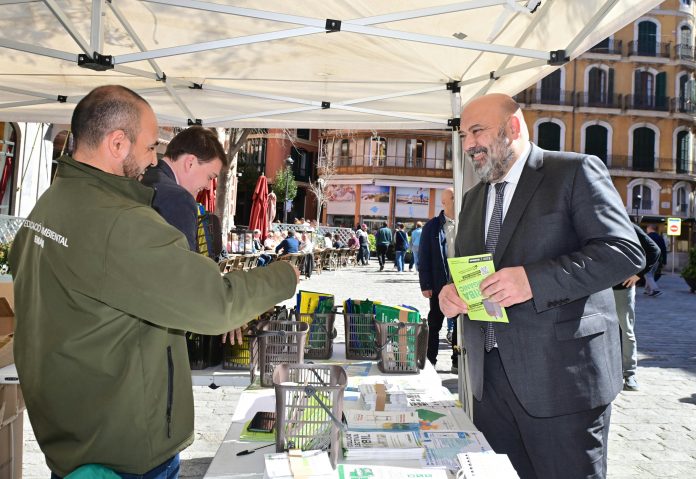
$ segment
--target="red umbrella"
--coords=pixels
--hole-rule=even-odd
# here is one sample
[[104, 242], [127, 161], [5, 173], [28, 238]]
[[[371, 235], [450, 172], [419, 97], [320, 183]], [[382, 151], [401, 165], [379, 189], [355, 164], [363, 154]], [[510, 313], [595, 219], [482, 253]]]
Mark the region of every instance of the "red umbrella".
[[267, 177], [261, 175], [258, 180], [254, 190], [249, 224], [249, 229], [259, 229], [261, 232], [261, 242], [265, 239], [269, 230], [269, 223], [267, 214], [268, 198], [268, 186]]

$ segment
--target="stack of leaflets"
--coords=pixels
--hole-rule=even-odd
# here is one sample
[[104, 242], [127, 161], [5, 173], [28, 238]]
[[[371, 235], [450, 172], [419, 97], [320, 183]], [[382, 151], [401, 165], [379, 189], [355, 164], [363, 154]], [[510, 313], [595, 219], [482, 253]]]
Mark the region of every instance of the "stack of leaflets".
[[414, 431], [396, 432], [354, 432], [348, 431], [343, 433], [342, 444], [344, 458], [354, 460], [399, 460], [420, 459], [424, 457], [425, 451], [419, 437], [419, 433]]
[[299, 291], [296, 297], [297, 303], [297, 311], [301, 314], [326, 313], [330, 313], [334, 305], [334, 295], [329, 293], [324, 293], [305, 291]]
[[296, 450], [291, 450], [290, 452], [284, 453], [273, 453], [264, 455], [265, 463], [264, 479], [291, 479], [295, 478], [312, 479], [331, 479], [336, 477], [328, 455], [327, 451], [315, 450], [304, 451]]
[[442, 469], [422, 469], [387, 466], [344, 464], [339, 464], [337, 468], [338, 479], [437, 479], [448, 479], [447, 472]]
[[506, 454], [497, 454], [492, 452], [482, 453], [473, 452], [471, 453], [460, 453], [456, 455], [461, 466], [461, 470], [465, 479], [520, 479]]
[[477, 431], [468, 431], [436, 432], [422, 431], [420, 437], [427, 453], [422, 464], [427, 467], [444, 467], [453, 472], [458, 470], [460, 466], [456, 458], [458, 453], [473, 452], [481, 452], [492, 451], [492, 449], [481, 432]]
[[407, 396], [405, 392], [399, 389], [395, 386], [391, 386], [385, 383], [377, 383], [375, 384], [360, 384], [358, 387], [360, 394], [360, 399], [365, 410], [380, 411], [404, 411], [409, 409]]
[[345, 313], [352, 314], [374, 314], [374, 305], [380, 302], [373, 302], [368, 299], [362, 300], [357, 300], [349, 298], [343, 304], [343, 308]]
[[368, 411], [356, 409], [349, 409], [344, 411], [344, 415], [346, 419], [348, 430], [353, 432], [368, 431], [418, 431], [420, 426], [418, 414], [414, 411]]
[[376, 303], [374, 307], [376, 316], [375, 317], [376, 321], [387, 323], [396, 322], [419, 323], [421, 322], [421, 317], [419, 312], [412, 307], [396, 306], [389, 306]]

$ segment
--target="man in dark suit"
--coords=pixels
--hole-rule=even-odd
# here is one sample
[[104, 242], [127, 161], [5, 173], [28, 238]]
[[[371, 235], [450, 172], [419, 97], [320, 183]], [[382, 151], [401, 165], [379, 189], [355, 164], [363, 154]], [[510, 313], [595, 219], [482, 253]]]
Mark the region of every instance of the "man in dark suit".
[[223, 165], [227, 163], [227, 156], [215, 133], [209, 129], [198, 126], [193, 126], [178, 133], [168, 145], [163, 158], [145, 172], [140, 182], [155, 189], [152, 206], [166, 221], [184, 234], [192, 251], [198, 251], [197, 238], [198, 209], [195, 199], [199, 192], [208, 188], [212, 179], [217, 177]]
[[[473, 100], [462, 111], [460, 132], [463, 151], [468, 155], [481, 182], [463, 196], [456, 243], [457, 257], [493, 252], [496, 272], [485, 278], [480, 285], [483, 296], [507, 309], [509, 323], [463, 322], [463, 346], [474, 396], [473, 419], [497, 453], [507, 453], [521, 478], [605, 478], [611, 403], [623, 386], [619, 332], [611, 287], [642, 269], [645, 258], [622, 203], [602, 162], [598, 158], [579, 154], [544, 151], [529, 142], [528, 132], [520, 107], [508, 95], [492, 94]], [[452, 284], [445, 286], [440, 293], [440, 307], [447, 317], [468, 312]]]

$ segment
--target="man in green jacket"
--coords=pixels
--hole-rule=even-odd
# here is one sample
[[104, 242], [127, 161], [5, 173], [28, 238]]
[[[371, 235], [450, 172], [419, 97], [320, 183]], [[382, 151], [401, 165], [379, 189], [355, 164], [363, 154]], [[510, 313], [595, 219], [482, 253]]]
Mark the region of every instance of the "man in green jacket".
[[178, 453], [193, 442], [193, 398], [184, 331], [216, 335], [236, 328], [294, 294], [299, 275], [296, 269], [284, 262], [251, 271], [220, 275], [217, 264], [190, 250], [185, 235], [166, 223], [150, 205], [154, 191], [136, 180], [148, 165], [156, 163], [157, 122], [151, 107], [138, 94], [119, 86], [98, 87], [80, 101], [73, 114], [71, 127], [75, 143], [74, 156], [61, 158], [55, 180], [36, 205], [15, 238], [9, 259], [14, 275], [16, 313], [15, 358], [32, 426], [54, 476], [63, 477], [82, 464], [100, 464], [122, 473], [178, 477]]
[[383, 222], [382, 226], [378, 231], [376, 237], [376, 245], [379, 263], [380, 267], [379, 271], [383, 271], [385, 266], [386, 260], [386, 256], [389, 245], [392, 243], [392, 232], [389, 228], [387, 222]]

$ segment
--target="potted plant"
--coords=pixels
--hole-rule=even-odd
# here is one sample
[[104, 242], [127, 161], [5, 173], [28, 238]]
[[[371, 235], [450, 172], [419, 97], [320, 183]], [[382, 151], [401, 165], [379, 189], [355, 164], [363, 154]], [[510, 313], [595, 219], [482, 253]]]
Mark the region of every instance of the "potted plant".
[[9, 264], [8, 260], [9, 252], [12, 242], [6, 243], [0, 243], [0, 276], [4, 275], [8, 275], [11, 273], [9, 269]]
[[690, 250], [689, 255], [689, 259], [687, 265], [681, 270], [681, 275], [685, 280], [689, 287], [692, 293], [696, 292], [696, 246]]

